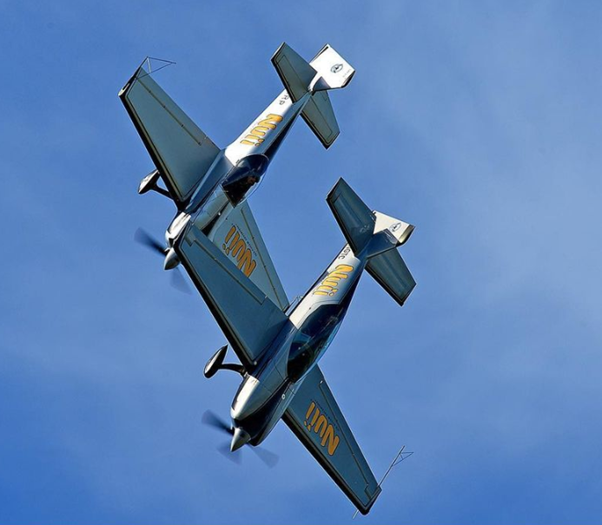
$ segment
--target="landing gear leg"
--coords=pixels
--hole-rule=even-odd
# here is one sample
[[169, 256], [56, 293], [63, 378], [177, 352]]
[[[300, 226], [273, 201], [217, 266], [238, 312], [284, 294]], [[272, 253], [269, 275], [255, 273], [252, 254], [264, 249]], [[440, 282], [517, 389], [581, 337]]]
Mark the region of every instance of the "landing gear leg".
[[227, 363], [223, 364], [227, 351], [227, 344], [218, 350], [208, 361], [204, 369], [204, 374], [206, 378], [211, 378], [220, 370], [232, 370], [244, 377], [245, 373], [245, 368], [241, 365]]

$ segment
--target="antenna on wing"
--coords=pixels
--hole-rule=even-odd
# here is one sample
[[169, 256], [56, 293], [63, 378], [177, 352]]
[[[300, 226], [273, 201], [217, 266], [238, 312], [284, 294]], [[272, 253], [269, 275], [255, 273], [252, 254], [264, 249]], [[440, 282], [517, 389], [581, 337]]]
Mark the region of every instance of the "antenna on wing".
[[[378, 484], [379, 489], [381, 487], [393, 468], [412, 455], [415, 452], [409, 452], [405, 451], [406, 446], [403, 445], [390, 464], [388, 468]], [[360, 510], [356, 510], [353, 516], [354, 520]]]

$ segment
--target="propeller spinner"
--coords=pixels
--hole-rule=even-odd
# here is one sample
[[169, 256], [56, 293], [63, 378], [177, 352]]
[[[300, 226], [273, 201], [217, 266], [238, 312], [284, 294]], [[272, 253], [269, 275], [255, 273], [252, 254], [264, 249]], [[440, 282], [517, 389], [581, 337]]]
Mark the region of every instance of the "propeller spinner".
[[171, 273], [171, 285], [178, 290], [190, 294], [191, 292], [189, 286], [182, 274], [179, 268], [175, 268], [179, 263], [179, 259], [178, 259], [174, 249], [166, 247], [142, 228], [138, 228], [135, 233], [134, 236], [135, 241], [151, 250], [152, 251], [159, 254], [164, 257], [164, 269], [169, 270], [176, 269], [177, 270]]
[[[224, 455], [239, 464], [239, 458], [237, 454], [231, 454], [238, 450], [246, 444], [248, 444], [251, 437], [246, 431], [239, 427], [233, 428], [227, 423], [211, 411], [207, 410], [203, 415], [202, 420], [203, 423], [231, 436], [232, 440], [229, 447], [225, 445], [217, 448]], [[270, 468], [273, 468], [277, 463], [279, 459], [278, 455], [263, 448], [251, 446], [249, 448], [254, 451], [259, 458]]]

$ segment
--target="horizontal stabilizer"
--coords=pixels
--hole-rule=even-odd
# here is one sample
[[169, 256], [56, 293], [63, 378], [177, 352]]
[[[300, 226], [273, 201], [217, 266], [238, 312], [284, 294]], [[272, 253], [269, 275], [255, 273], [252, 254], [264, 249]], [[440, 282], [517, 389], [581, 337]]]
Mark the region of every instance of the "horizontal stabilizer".
[[334, 143], [340, 132], [327, 91], [333, 89], [345, 87], [353, 77], [355, 70], [329, 45], [324, 46], [310, 63], [306, 61], [284, 42], [272, 57], [272, 62], [278, 73], [292, 101], [297, 102], [310, 92], [311, 96], [302, 110], [302, 115], [305, 121], [324, 146], [328, 148]]
[[403, 259], [397, 250], [391, 250], [369, 259], [366, 268], [368, 272], [387, 292], [398, 304], [403, 305], [405, 301], [415, 287], [416, 283]]
[[340, 133], [340, 131], [328, 93], [324, 91], [315, 92], [302, 111], [302, 116], [307, 124], [324, 146], [325, 148], [329, 148], [334, 142]]
[[400, 254], [394, 249], [406, 242], [414, 230], [414, 226], [376, 211], [372, 212], [343, 179], [339, 180], [327, 197], [327, 201], [354, 254], [367, 260], [366, 269], [372, 276], [400, 305], [404, 303], [416, 284], [410, 272]]
[[375, 219], [373, 213], [359, 197], [343, 179], [340, 179], [327, 196], [327, 201], [346, 239], [356, 256], [362, 252], [373, 236], [375, 224]]
[[359, 256], [366, 249], [366, 257], [371, 258], [403, 244], [410, 236], [414, 229], [414, 226], [376, 211], [371, 211], [368, 207], [343, 179], [340, 179], [327, 196], [327, 201], [347, 241], [350, 245], [355, 255]]
[[278, 49], [271, 59], [274, 66], [293, 102], [297, 101], [305, 95], [308, 91], [309, 86], [316, 75], [316, 70], [311, 67], [308, 62], [299, 55], [289, 46], [284, 42]]

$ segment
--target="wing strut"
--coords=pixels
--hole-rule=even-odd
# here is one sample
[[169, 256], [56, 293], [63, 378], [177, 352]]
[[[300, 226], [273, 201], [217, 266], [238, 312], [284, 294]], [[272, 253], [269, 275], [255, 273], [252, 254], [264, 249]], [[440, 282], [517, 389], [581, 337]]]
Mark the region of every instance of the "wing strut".
[[[141, 65], [142, 66], [146, 64], [148, 74], [151, 74], [171, 65], [175, 65], [177, 62], [173, 61], [147, 56]], [[153, 62], [158, 62], [163, 64], [153, 70]]]
[[[415, 452], [405, 452], [405, 445], [403, 445], [397, 454], [394, 458], [383, 476], [378, 484], [379, 489], [381, 487], [391, 471], [394, 467], [398, 465], [404, 460], [410, 457]], [[356, 510], [353, 516], [354, 520], [360, 510]]]

